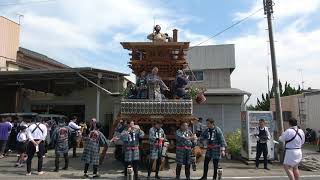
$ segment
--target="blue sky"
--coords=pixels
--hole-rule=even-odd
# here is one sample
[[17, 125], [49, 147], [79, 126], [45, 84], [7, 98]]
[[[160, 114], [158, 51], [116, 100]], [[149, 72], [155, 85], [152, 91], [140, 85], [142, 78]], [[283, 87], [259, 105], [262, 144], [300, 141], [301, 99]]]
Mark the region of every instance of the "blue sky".
[[[18, 22], [18, 13], [22, 14], [20, 42], [21, 46], [45, 54], [73, 67], [84, 66], [89, 66], [124, 72], [131, 72], [126, 65], [128, 58], [128, 52], [122, 49], [119, 43], [121, 41], [146, 41], [146, 34], [151, 31], [155, 18], [156, 23], [161, 25], [163, 30], [170, 33], [173, 28], [179, 28], [179, 39], [196, 44], [205, 40], [213, 34], [262, 7], [262, 0], [223, 0], [218, 1], [208, 0], [92, 0], [54, 0], [47, 2], [10, 6], [0, 6], [0, 14]], [[320, 0], [306, 0], [302, 3], [298, 0], [275, 0], [274, 26], [276, 43], [276, 50], [279, 69], [279, 76], [282, 81], [289, 81], [292, 85], [297, 86], [303, 81], [298, 69], [302, 69], [305, 87], [320, 88], [320, 77], [318, 72], [320, 52], [320, 27], [319, 23], [320, 17]], [[255, 103], [255, 99], [263, 92], [267, 92], [267, 68], [270, 64], [269, 51], [267, 42], [266, 21], [262, 10], [259, 13], [232, 29], [204, 44], [218, 44], [231, 43], [236, 45], [236, 69], [232, 75], [232, 86], [252, 93], [253, 97], [249, 103]], [[0, 4], [29, 2], [38, 0], [0, 0]]]

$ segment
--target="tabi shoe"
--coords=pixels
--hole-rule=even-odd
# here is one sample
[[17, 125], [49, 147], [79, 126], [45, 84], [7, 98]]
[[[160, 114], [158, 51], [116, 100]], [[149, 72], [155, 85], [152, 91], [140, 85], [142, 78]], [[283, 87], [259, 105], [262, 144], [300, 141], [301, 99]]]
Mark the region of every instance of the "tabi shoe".
[[31, 176], [31, 172], [29, 173], [27, 173], [26, 176]]
[[38, 172], [38, 175], [43, 175], [44, 173], [45, 172], [42, 171]]
[[99, 178], [101, 176], [99, 174], [95, 174], [94, 173], [93, 178]]
[[207, 177], [202, 177], [198, 180], [207, 180]]
[[88, 174], [84, 174], [82, 177], [82, 179], [88, 179], [89, 177], [89, 175]]
[[267, 167], [263, 169], [270, 171], [272, 169], [270, 169]]

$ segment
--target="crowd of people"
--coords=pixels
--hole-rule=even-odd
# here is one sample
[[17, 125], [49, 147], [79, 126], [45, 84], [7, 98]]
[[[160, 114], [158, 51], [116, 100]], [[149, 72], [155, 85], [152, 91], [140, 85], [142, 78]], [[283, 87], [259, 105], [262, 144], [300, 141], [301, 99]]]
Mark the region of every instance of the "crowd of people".
[[[16, 151], [19, 155], [15, 165], [17, 167], [21, 167], [26, 163], [26, 175], [31, 175], [31, 168], [32, 160], [36, 153], [38, 160], [38, 164], [37, 171], [39, 175], [43, 174], [42, 167], [44, 157], [46, 149], [45, 147], [47, 136], [50, 136], [55, 152], [55, 172], [60, 171], [60, 157], [64, 157], [64, 165], [63, 170], [67, 170], [69, 166], [69, 149], [73, 149], [73, 157], [77, 157], [76, 150], [79, 137], [83, 136], [84, 144], [84, 148], [81, 159], [84, 164], [84, 173], [83, 177], [88, 178], [88, 169], [91, 164], [93, 167], [93, 178], [99, 177], [98, 170], [99, 164], [103, 162], [104, 157], [100, 153], [100, 146], [104, 147], [103, 152], [105, 153], [111, 142], [121, 146], [122, 161], [124, 169], [124, 176], [128, 175], [127, 169], [132, 168], [135, 179], [139, 179], [139, 163], [141, 156], [140, 151], [141, 147], [140, 140], [145, 136], [145, 132], [133, 121], [123, 122], [121, 120], [115, 130], [113, 138], [108, 140], [100, 130], [100, 126], [94, 117], [88, 124], [88, 128], [83, 126], [83, 122], [79, 127], [77, 117], [73, 117], [68, 124], [62, 119], [58, 121], [56, 125], [48, 128], [48, 124], [37, 118], [32, 122], [27, 122], [21, 121], [18, 125], [13, 125], [7, 118], [1, 119], [0, 126], [0, 153], [2, 159], [8, 151], [11, 133], [14, 133], [16, 137], [15, 146]], [[225, 149], [227, 145], [221, 129], [216, 126], [213, 119], [206, 119], [206, 125], [200, 117], [189, 126], [189, 122], [182, 122], [179, 128], [175, 133], [176, 144], [176, 179], [180, 179], [180, 173], [183, 165], [185, 168], [185, 175], [187, 179], [191, 179], [191, 166], [193, 162], [193, 154], [192, 149], [205, 141], [207, 150], [204, 161], [203, 175], [200, 180], [207, 179], [209, 161], [213, 161], [213, 179], [217, 179], [217, 174], [220, 158], [225, 155]], [[298, 166], [302, 158], [302, 153], [301, 148], [307, 138], [307, 134], [312, 132], [308, 129], [306, 136], [302, 130], [298, 127], [297, 120], [293, 119], [289, 120], [290, 127], [280, 136], [279, 140], [285, 144], [284, 168], [291, 180], [299, 179], [299, 171]], [[149, 129], [149, 136], [150, 152], [148, 169], [148, 180], [151, 175], [153, 164], [155, 164], [155, 178], [160, 180], [160, 168], [168, 141], [161, 121], [155, 121], [154, 125]], [[257, 139], [256, 166], [258, 170], [260, 157], [262, 154], [264, 158], [264, 169], [269, 170], [267, 158], [268, 152], [268, 147], [267, 143], [271, 138], [270, 132], [263, 119], [260, 119], [255, 135]], [[13, 132], [14, 126], [18, 129]]]
[[[213, 119], [207, 119], [205, 126], [200, 122], [198, 120], [190, 126], [188, 122], [181, 122], [179, 129], [175, 131], [176, 147], [176, 175], [175, 179], [180, 179], [182, 166], [184, 166], [186, 179], [191, 179], [191, 165], [195, 163], [193, 159], [194, 155], [192, 150], [199, 142], [206, 141], [207, 147], [207, 151], [205, 156], [203, 176], [200, 180], [206, 180], [209, 167], [209, 163], [212, 159], [214, 166], [214, 171], [213, 178], [216, 179], [218, 175], [217, 171], [218, 171], [220, 157], [225, 155], [226, 142], [220, 128], [216, 126]], [[120, 153], [123, 153], [124, 157], [122, 161], [124, 166], [124, 175], [127, 176], [127, 171], [128, 167], [133, 167], [134, 179], [139, 179], [138, 170], [139, 161], [140, 161], [139, 141], [145, 134], [138, 125], [135, 125], [133, 121], [126, 122], [120, 121], [115, 131], [114, 138], [115, 143], [120, 143], [122, 148]], [[157, 120], [149, 130], [149, 139], [150, 149], [148, 170], [148, 174], [147, 178], [150, 179], [153, 165], [155, 162], [155, 179], [160, 179], [159, 172], [161, 163], [166, 150], [167, 140], [165, 132], [162, 128], [162, 122]]]

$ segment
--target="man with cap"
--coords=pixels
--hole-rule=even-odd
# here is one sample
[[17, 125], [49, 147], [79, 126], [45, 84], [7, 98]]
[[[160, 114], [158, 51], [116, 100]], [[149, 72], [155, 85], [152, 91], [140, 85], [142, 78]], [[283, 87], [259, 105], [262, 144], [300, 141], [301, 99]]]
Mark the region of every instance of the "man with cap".
[[76, 153], [77, 143], [78, 135], [79, 137], [81, 127], [76, 124], [77, 120], [77, 118], [75, 115], [72, 120], [71, 119], [68, 125], [69, 129], [70, 127], [71, 133], [71, 146], [73, 149], [73, 157], [77, 157]]
[[176, 78], [175, 83], [175, 93], [176, 97], [180, 99], [180, 98], [184, 98], [186, 96], [186, 92], [185, 89], [188, 83], [188, 76], [184, 74], [185, 73], [181, 70], [179, 70], [178, 69]]
[[27, 130], [29, 141], [28, 145], [27, 146], [27, 157], [28, 155], [27, 162], [27, 174], [25, 175], [31, 175], [31, 168], [32, 160], [34, 156], [35, 153], [37, 153], [38, 159], [38, 175], [42, 175], [43, 173], [42, 168], [43, 162], [43, 158], [45, 151], [45, 141], [47, 134], [47, 129], [46, 125], [42, 124], [40, 120], [40, 118], [36, 118], [36, 122], [30, 125]]
[[71, 131], [65, 124], [64, 120], [62, 119], [60, 119], [58, 123], [58, 127], [54, 130], [52, 137], [52, 142], [55, 148], [55, 156], [56, 154], [55, 161], [55, 170], [53, 171], [58, 172], [59, 170], [59, 159], [62, 155], [64, 157], [65, 161], [65, 165], [63, 169], [63, 170], [67, 170], [68, 169], [69, 159], [68, 155], [69, 147], [69, 140], [71, 136]]
[[150, 153], [150, 163], [148, 169], [148, 179], [150, 179], [152, 168], [154, 161], [156, 161], [156, 168], [155, 175], [155, 179], [160, 179], [159, 174], [160, 167], [162, 155], [163, 145], [164, 147], [164, 142], [166, 138], [166, 136], [163, 129], [161, 128], [162, 124], [163, 123], [159, 120], [155, 122], [154, 127], [151, 127], [149, 131], [149, 135]]

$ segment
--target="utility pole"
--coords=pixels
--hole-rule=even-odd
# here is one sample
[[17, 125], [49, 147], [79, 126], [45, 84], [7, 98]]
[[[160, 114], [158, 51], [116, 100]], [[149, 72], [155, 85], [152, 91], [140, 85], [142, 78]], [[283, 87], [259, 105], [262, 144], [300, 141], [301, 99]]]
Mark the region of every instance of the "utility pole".
[[269, 66], [267, 66], [267, 74], [268, 82], [267, 80], [268, 86], [268, 91], [269, 99], [271, 94], [269, 93], [271, 93], [270, 88], [270, 79]]
[[[283, 131], [283, 121], [281, 103], [279, 85], [279, 81], [278, 76], [276, 59], [275, 52], [274, 41], [272, 23], [273, 5], [274, 5], [272, 0], [263, 0], [264, 10], [264, 14], [267, 15], [268, 29], [269, 38], [270, 46], [270, 51], [272, 68], [273, 80], [273, 84], [275, 96], [276, 117], [276, 122], [277, 132], [274, 136], [278, 139], [281, 134]], [[283, 159], [283, 143], [280, 142], [279, 146], [279, 150], [280, 160], [282, 163]]]

